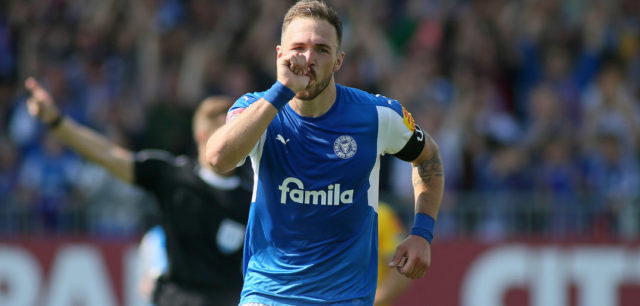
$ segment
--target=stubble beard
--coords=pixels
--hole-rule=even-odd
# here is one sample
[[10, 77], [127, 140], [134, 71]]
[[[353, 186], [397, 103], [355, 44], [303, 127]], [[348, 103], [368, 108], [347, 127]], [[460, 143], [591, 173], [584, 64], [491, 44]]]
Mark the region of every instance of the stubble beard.
[[309, 86], [303, 90], [297, 93], [295, 97], [300, 100], [306, 101], [315, 99], [318, 95], [322, 93], [328, 86], [332, 77], [332, 73], [326, 78], [320, 81], [322, 82], [317, 82], [313, 85]]

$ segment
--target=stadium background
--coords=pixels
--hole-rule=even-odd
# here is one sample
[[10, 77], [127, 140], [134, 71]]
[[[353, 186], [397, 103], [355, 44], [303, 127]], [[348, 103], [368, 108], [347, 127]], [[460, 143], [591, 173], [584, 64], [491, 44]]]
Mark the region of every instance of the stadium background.
[[[640, 2], [633, 0], [402, 0], [328, 1], [341, 12], [345, 27], [343, 46], [346, 56], [342, 70], [336, 75], [338, 82], [398, 99], [439, 143], [445, 164], [446, 191], [436, 229], [432, 271], [415, 283], [397, 305], [559, 305], [638, 305], [640, 298], [640, 211], [638, 206], [640, 119]], [[155, 219], [153, 199], [66, 150], [26, 113], [23, 80], [32, 74], [45, 84], [65, 113], [129, 149], [160, 148], [179, 154], [194, 154], [189, 118], [199, 100], [209, 94], [227, 94], [236, 98], [247, 91], [264, 90], [274, 82], [274, 44], [278, 42], [282, 16], [292, 1], [122, 0], [7, 0], [0, 3], [0, 305], [142, 305], [135, 292], [135, 246], [141, 234]], [[394, 206], [409, 225], [412, 212], [409, 167], [385, 157], [381, 184], [382, 198]]]

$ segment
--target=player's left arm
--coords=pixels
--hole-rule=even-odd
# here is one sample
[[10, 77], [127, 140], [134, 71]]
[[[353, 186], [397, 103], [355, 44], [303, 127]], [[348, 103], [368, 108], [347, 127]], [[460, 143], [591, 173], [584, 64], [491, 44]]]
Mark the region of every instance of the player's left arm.
[[442, 198], [444, 183], [444, 176], [443, 165], [439, 147], [429, 134], [416, 125], [416, 131], [409, 141], [408, 146], [413, 142], [423, 142], [423, 146], [418, 156], [411, 162], [413, 167], [412, 176], [415, 199], [415, 222], [410, 234], [398, 247], [394, 257], [389, 265], [398, 269], [403, 275], [413, 279], [422, 277], [430, 265], [431, 256], [430, 251], [431, 240], [433, 236], [433, 229]]
[[425, 139], [425, 144], [419, 156], [412, 163], [413, 168], [412, 173], [412, 182], [414, 190], [415, 200], [415, 208], [416, 214], [420, 213], [425, 214], [436, 220], [442, 199], [444, 184], [444, 175], [443, 164], [439, 148], [437, 144], [427, 132], [423, 131]]

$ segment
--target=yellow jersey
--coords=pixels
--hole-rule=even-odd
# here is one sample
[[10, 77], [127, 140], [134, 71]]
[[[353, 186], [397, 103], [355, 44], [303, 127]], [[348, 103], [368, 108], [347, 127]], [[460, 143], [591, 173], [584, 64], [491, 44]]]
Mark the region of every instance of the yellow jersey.
[[378, 208], [378, 246], [379, 250], [378, 259], [378, 276], [377, 280], [379, 286], [392, 270], [387, 266], [395, 254], [396, 248], [402, 241], [405, 238], [404, 227], [400, 219], [390, 206], [380, 201]]

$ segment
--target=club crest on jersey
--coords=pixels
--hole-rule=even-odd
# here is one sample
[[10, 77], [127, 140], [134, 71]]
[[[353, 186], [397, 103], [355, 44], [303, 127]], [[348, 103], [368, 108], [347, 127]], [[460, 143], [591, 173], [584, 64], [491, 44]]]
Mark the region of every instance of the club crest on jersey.
[[403, 115], [403, 121], [406, 127], [412, 132], [416, 131], [415, 130], [415, 122], [411, 114], [407, 111], [405, 107], [403, 105], [402, 109]]
[[337, 138], [334, 142], [333, 148], [335, 154], [339, 157], [343, 159], [347, 159], [353, 157], [357, 150], [357, 144], [354, 138], [348, 135], [344, 135]]

